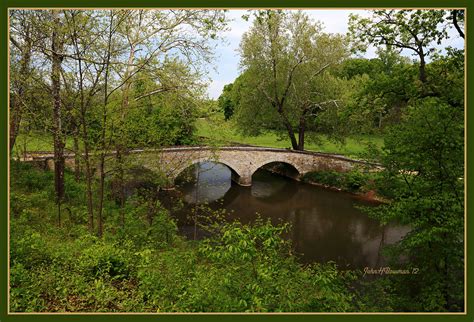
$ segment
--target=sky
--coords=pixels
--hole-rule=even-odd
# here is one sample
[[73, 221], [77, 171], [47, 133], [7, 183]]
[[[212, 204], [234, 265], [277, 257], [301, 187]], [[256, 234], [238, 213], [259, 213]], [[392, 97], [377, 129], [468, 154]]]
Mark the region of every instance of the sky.
[[[224, 41], [217, 44], [216, 51], [216, 58], [214, 62], [214, 68], [209, 70], [210, 83], [208, 89], [208, 94], [210, 98], [217, 99], [222, 92], [224, 85], [232, 83], [239, 74], [239, 56], [238, 49], [241, 38], [244, 32], [248, 31], [252, 23], [251, 20], [246, 21], [240, 17], [245, 14], [249, 13], [245, 10], [229, 10], [228, 17], [232, 19], [229, 25], [229, 30], [223, 33]], [[315, 20], [322, 22], [325, 32], [332, 33], [340, 33], [345, 34], [348, 30], [349, 13], [355, 13], [364, 16], [368, 16], [371, 14], [366, 10], [353, 10], [315, 9], [313, 10], [304, 10], [307, 14]], [[442, 47], [452, 46], [456, 48], [462, 48], [464, 43], [463, 39], [457, 36], [457, 32], [452, 28], [448, 34], [455, 36], [444, 41]], [[375, 57], [375, 48], [370, 47], [363, 57], [370, 58]], [[410, 52], [401, 53], [405, 55], [412, 56]]]

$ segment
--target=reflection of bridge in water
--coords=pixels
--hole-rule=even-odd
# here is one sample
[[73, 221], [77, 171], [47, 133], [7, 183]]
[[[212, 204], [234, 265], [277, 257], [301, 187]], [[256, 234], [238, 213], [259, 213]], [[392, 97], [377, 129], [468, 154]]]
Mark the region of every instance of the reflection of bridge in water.
[[[283, 163], [291, 165], [297, 171], [296, 178], [310, 171], [317, 171], [328, 170], [344, 172], [360, 167], [380, 168], [379, 166], [362, 161], [350, 159], [342, 156], [322, 153], [260, 147], [221, 147], [217, 148], [207, 147], [178, 147], [148, 150], [131, 150], [126, 157], [135, 164], [164, 175], [168, 179], [170, 187], [174, 185], [174, 181], [182, 171], [194, 164], [207, 161], [223, 163], [232, 171], [232, 179], [241, 186], [250, 186], [252, 182], [252, 175], [260, 168], [271, 163]], [[48, 166], [53, 167], [53, 154], [30, 153], [30, 158], [34, 161], [44, 160]], [[67, 154], [66, 159], [66, 166], [73, 167], [75, 160], [74, 154]], [[111, 162], [115, 158], [110, 158]]]

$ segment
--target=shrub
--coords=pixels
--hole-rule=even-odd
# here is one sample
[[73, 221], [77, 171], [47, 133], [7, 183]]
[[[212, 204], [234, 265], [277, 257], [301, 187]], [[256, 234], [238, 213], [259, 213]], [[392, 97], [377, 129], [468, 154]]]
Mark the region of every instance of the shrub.
[[347, 191], [354, 192], [362, 190], [367, 184], [368, 182], [368, 175], [356, 170], [354, 170], [347, 173], [344, 173], [343, 176], [344, 180], [343, 181], [343, 186]]
[[29, 228], [25, 228], [21, 234], [16, 233], [11, 235], [11, 262], [12, 264], [20, 263], [27, 269], [37, 266], [49, 264], [52, 262], [52, 258], [49, 246], [39, 233]]
[[146, 249], [139, 254], [141, 258], [138, 273], [140, 291], [144, 294], [147, 310], [194, 312], [208, 311], [219, 312], [272, 311], [346, 311], [351, 309], [351, 296], [348, 291], [347, 284], [350, 278], [338, 272], [335, 264], [301, 266], [291, 254], [291, 245], [281, 237], [289, 226], [273, 226], [268, 222], [258, 221], [253, 225], [243, 225], [237, 222], [224, 224], [216, 235], [199, 243], [196, 248], [173, 249], [162, 253]]
[[[18, 188], [25, 191], [32, 192], [40, 190], [45, 190], [45, 188], [50, 187], [54, 187], [53, 180], [54, 175], [52, 171], [43, 170], [36, 168], [31, 164], [23, 162], [12, 161], [10, 174], [11, 182], [12, 187]], [[52, 188], [48, 190], [52, 192]]]
[[129, 277], [134, 270], [134, 264], [135, 262], [133, 253], [130, 249], [132, 245], [131, 242], [123, 242], [120, 246], [107, 242], [103, 240], [95, 239], [91, 235], [91, 237], [94, 242], [82, 251], [78, 261], [78, 266], [80, 270], [84, 272], [86, 276], [92, 279], [101, 278], [125, 279]]
[[362, 172], [358, 170], [353, 170], [348, 172], [325, 171], [309, 172], [303, 176], [303, 181], [308, 182], [314, 182], [329, 186], [338, 188], [342, 189], [346, 191], [354, 192], [366, 190], [365, 189], [368, 183], [371, 175]]

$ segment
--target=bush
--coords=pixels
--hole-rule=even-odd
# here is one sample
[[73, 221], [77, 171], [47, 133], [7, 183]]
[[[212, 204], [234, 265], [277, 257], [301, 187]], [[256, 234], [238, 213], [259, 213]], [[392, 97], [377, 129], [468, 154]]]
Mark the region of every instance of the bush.
[[318, 183], [332, 187], [338, 188], [346, 191], [353, 192], [364, 191], [368, 184], [369, 183], [370, 175], [362, 172], [358, 170], [353, 170], [349, 172], [324, 171], [310, 172], [306, 173], [303, 177], [303, 182], [313, 182]]
[[362, 190], [367, 184], [368, 182], [368, 175], [356, 170], [354, 170], [347, 173], [343, 174], [343, 186], [347, 191], [354, 192]]
[[[11, 186], [22, 190], [30, 192], [34, 192], [40, 190], [45, 190], [45, 187], [54, 187], [53, 181], [54, 175], [52, 171], [43, 170], [36, 168], [31, 164], [24, 162], [12, 161], [10, 170]], [[53, 192], [52, 188], [48, 190], [52, 193]]]
[[97, 238], [93, 236], [89, 236], [89, 240], [84, 240], [86, 244], [89, 244], [81, 253], [78, 260], [78, 267], [89, 279], [103, 278], [126, 279], [131, 275], [134, 270], [135, 259], [132, 250], [131, 252], [132, 242], [124, 242], [119, 245], [113, 244]]
[[121, 228], [120, 218], [116, 212], [116, 226], [120, 226], [117, 233], [110, 237], [118, 241], [129, 240], [133, 242], [135, 248], [139, 250], [145, 248], [150, 247], [158, 249], [165, 248], [172, 245], [177, 239], [178, 228], [175, 220], [171, 217], [166, 209], [157, 201], [153, 202], [149, 202], [140, 197], [135, 196], [128, 200], [124, 210], [126, 226]]
[[27, 227], [21, 234], [12, 234], [11, 243], [11, 264], [21, 263], [24, 268], [28, 269], [36, 266], [49, 264], [52, 262], [52, 258], [49, 246], [39, 233]]
[[289, 226], [273, 226], [268, 222], [258, 221], [253, 225], [243, 225], [237, 222], [224, 224], [216, 235], [199, 243], [196, 248], [175, 249], [158, 253], [151, 250], [146, 250], [140, 253], [141, 258], [138, 272], [140, 291], [144, 294], [148, 310], [194, 312], [210, 311], [214, 312], [283, 311], [344, 311], [351, 310], [351, 297], [347, 287], [350, 277], [340, 273], [334, 264], [301, 266], [291, 254], [291, 245], [281, 237]]

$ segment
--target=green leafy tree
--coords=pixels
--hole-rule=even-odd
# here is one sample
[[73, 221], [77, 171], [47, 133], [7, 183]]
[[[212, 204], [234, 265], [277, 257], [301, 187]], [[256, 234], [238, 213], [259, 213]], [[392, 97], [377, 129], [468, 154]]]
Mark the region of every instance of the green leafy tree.
[[347, 53], [343, 36], [323, 33], [320, 25], [311, 21], [307, 15], [301, 12], [266, 11], [257, 11], [252, 28], [243, 36], [240, 47], [241, 57], [241, 65], [244, 71], [243, 86], [236, 116], [237, 124], [244, 134], [255, 135], [268, 130], [285, 131], [291, 143], [292, 148], [296, 150], [304, 150], [305, 134], [307, 129], [317, 129], [317, 117], [321, 111], [338, 107], [339, 83], [327, 70], [341, 62]]
[[427, 81], [426, 68], [427, 58], [435, 52], [435, 44], [440, 44], [443, 39], [447, 37], [446, 27], [444, 23], [446, 14], [445, 10], [397, 10], [373, 10], [371, 17], [365, 18], [358, 15], [351, 14], [349, 22], [349, 31], [356, 49], [364, 51], [368, 44], [376, 46], [385, 45], [404, 50], [408, 50], [418, 57], [419, 61], [419, 79], [423, 85]]
[[[401, 182], [395, 190], [393, 203], [375, 209], [370, 212], [384, 223], [395, 220], [410, 227], [411, 231], [399, 242], [387, 249], [391, 257], [393, 266], [404, 266], [417, 274], [390, 277], [387, 291], [396, 298], [394, 309], [402, 311], [462, 311], [464, 298], [464, 254], [464, 140], [463, 111], [435, 98], [426, 98], [411, 105], [401, 124], [392, 128], [385, 139], [383, 163], [386, 168], [388, 182]], [[401, 257], [406, 259], [400, 263]]]
[[225, 120], [229, 120], [232, 116], [234, 112], [235, 106], [235, 104], [232, 99], [232, 93], [233, 85], [232, 83], [224, 86], [222, 94], [219, 96], [218, 101], [218, 105], [220, 110], [223, 111]]
[[453, 106], [464, 110], [465, 81], [464, 72], [464, 58], [465, 56], [464, 49], [456, 49], [448, 47], [445, 55], [434, 55], [431, 63], [427, 65], [427, 73], [430, 77], [430, 82], [429, 84], [432, 95], [439, 98]]
[[350, 99], [346, 99], [347, 111], [352, 130], [357, 132], [370, 133], [381, 130], [388, 125], [398, 123], [405, 108], [410, 101], [418, 96], [416, 82], [417, 72], [415, 66], [409, 62], [407, 58], [402, 56], [397, 52], [390, 48], [382, 49], [377, 50], [378, 58], [369, 60], [360, 58], [355, 61], [349, 60], [344, 63], [342, 69], [337, 73], [343, 77], [350, 77], [349, 81], [353, 82], [352, 92], [348, 94]]

